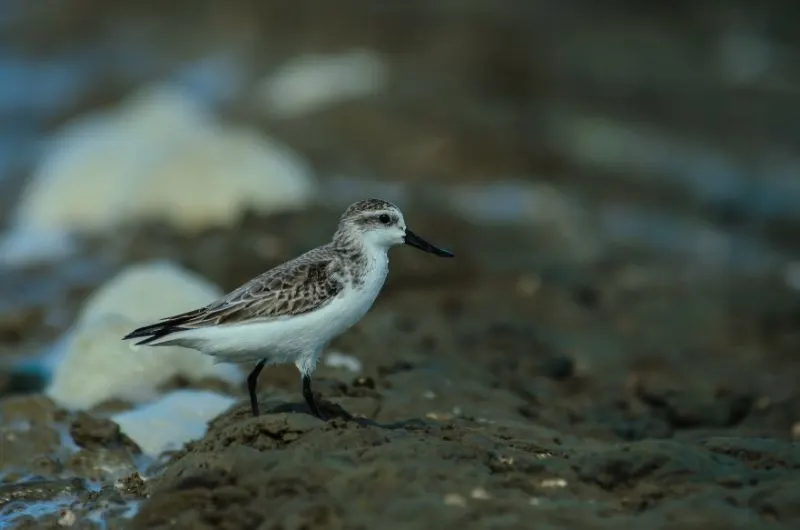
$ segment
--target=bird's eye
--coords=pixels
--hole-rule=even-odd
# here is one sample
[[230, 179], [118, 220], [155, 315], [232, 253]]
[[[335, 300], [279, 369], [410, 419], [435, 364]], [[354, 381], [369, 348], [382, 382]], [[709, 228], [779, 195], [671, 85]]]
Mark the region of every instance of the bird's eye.
[[382, 224], [386, 225], [390, 224], [391, 220], [390, 216], [387, 214], [382, 214], [379, 216], [379, 220]]

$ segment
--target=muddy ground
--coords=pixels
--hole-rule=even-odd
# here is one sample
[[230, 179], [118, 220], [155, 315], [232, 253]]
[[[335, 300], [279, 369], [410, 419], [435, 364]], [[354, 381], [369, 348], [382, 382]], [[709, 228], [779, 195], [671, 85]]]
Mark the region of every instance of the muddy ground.
[[[122, 404], [110, 404], [88, 414], [67, 414], [39, 395], [20, 395], [2, 400], [4, 439], [1, 515], [28, 510], [37, 499], [61, 504], [62, 512], [17, 518], [13, 528], [57, 528], [74, 519], [74, 528], [194, 529], [316, 528], [617, 528], [629, 524], [641, 528], [795, 528], [800, 519], [800, 473], [798, 369], [800, 297], [777, 279], [688, 277], [671, 268], [618, 254], [593, 267], [530, 265], [531, 236], [525, 231], [474, 230], [461, 220], [420, 215], [416, 230], [457, 252], [456, 260], [439, 260], [406, 248], [394, 250], [390, 281], [375, 307], [356, 328], [333, 343], [331, 349], [359, 357], [364, 366], [362, 374], [321, 366], [314, 387], [331, 419], [327, 424], [307, 414], [294, 367], [266, 370], [260, 379], [261, 418], [251, 418], [244, 388], [230, 389], [242, 399], [238, 406], [213, 422], [205, 438], [158, 462], [148, 462], [102, 413]], [[221, 231], [192, 240], [170, 235], [142, 247], [134, 233], [126, 260], [160, 254], [168, 242], [186, 265], [229, 287], [271, 261], [258, 258], [248, 243], [266, 233], [286, 233], [286, 243], [271, 260], [280, 261], [296, 242], [318, 238], [313, 222], [333, 218], [334, 211], [247, 222], [237, 239]], [[206, 256], [221, 245], [239, 249], [224, 272]], [[506, 255], [487, 255], [481, 250], [500, 240], [510, 249]]]

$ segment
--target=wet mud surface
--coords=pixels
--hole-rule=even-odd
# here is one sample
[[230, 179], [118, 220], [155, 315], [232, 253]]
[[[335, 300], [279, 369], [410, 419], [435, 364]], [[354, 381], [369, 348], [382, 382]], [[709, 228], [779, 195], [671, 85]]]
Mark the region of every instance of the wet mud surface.
[[[798, 310], [794, 299], [779, 317], [776, 301], [767, 301], [764, 284], [732, 295], [728, 286], [686, 285], [623, 287], [612, 282], [613, 272], [585, 285], [576, 286], [541, 279], [535, 291], [512, 276], [478, 275], [467, 288], [420, 287], [408, 278], [380, 302], [357, 329], [333, 346], [361, 358], [365, 372], [356, 377], [327, 368], [320, 369], [315, 388], [332, 420], [327, 424], [307, 415], [292, 370], [264, 372], [261, 395], [264, 417], [251, 418], [245, 403], [213, 423], [205, 439], [191, 444], [171, 461], [133, 522], [135, 528], [256, 528], [340, 528], [372, 528], [392, 520], [392, 527], [432, 527], [531, 528], [619, 528], [621, 524], [663, 528], [789, 528], [799, 520], [794, 494], [800, 493], [800, 449], [791, 437], [797, 410], [797, 374], [793, 358], [797, 335], [784, 324]], [[759, 291], [765, 307], [752, 302]], [[770, 350], [758, 345], [765, 340], [773, 341]]]
[[0, 486], [0, 522], [3, 528], [61, 528], [79, 523], [86, 528], [107, 528], [120, 527], [114, 520], [126, 521], [125, 515], [146, 496], [147, 488], [138, 470], [144, 471], [150, 463], [142, 460], [137, 446], [118, 431], [119, 427], [113, 422], [84, 413], [73, 414], [60, 410], [47, 398], [36, 395], [5, 397], [0, 404], [0, 417], [2, 417], [0, 463], [2, 482]]
[[[456, 251], [457, 259], [440, 261], [407, 248], [393, 250], [389, 283], [371, 312], [354, 329], [334, 341], [329, 350], [357, 357], [363, 365], [361, 373], [320, 365], [313, 386], [331, 420], [326, 424], [309, 415], [294, 367], [277, 367], [263, 371], [259, 388], [262, 417], [251, 418], [244, 388], [231, 389], [241, 402], [212, 423], [206, 436], [157, 463], [148, 461], [105, 415], [125, 404], [106, 404], [89, 413], [73, 414], [57, 410], [48, 399], [32, 394], [3, 399], [3, 485], [0, 491], [0, 516], [17, 515], [44, 501], [64, 506], [57, 514], [14, 518], [15, 528], [58, 528], [73, 515], [79, 528], [373, 528], [388, 525], [399, 528], [616, 528], [629, 524], [644, 528], [794, 528], [800, 521], [800, 447], [797, 355], [800, 298], [778, 279], [691, 277], [621, 256], [590, 266], [534, 264], [525, 253], [487, 256], [479, 252], [485, 237], [526, 238], [525, 234], [478, 234], [452, 229], [459, 221], [419, 216], [418, 231]], [[304, 224], [330, 217], [333, 211], [246, 222], [238, 238], [219, 232], [188, 240], [165, 235], [185, 264], [228, 287], [295, 250], [290, 243], [324, 237]], [[122, 262], [161, 252], [158, 240], [139, 246], [133, 233]], [[225, 270], [203, 256], [225, 244], [239, 247]], [[260, 257], [251, 239], [279, 233], [270, 258]]]

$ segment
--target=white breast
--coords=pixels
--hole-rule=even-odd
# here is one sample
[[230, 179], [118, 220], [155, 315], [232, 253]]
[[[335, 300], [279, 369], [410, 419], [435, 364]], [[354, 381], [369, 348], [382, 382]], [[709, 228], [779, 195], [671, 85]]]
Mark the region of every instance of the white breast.
[[388, 255], [384, 250], [368, 257], [368, 264], [366, 272], [359, 285], [352, 285], [345, 289], [343, 298], [348, 306], [343, 310], [348, 316], [347, 325], [342, 331], [348, 328], [360, 320], [372, 306], [384, 284], [388, 273]]

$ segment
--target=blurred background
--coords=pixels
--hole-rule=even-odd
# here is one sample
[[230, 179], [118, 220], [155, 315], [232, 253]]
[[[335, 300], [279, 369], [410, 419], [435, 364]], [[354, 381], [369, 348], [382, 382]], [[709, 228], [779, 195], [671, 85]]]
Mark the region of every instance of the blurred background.
[[[797, 360], [800, 334], [800, 4], [787, 1], [475, 0], [193, 0], [0, 0], [0, 396], [35, 395], [50, 385], [61, 359], [52, 351], [84, 318], [87, 298], [129, 264], [168, 259], [227, 290], [278, 263], [328, 240], [345, 205], [370, 195], [398, 203], [413, 230], [459, 256], [447, 265], [406, 250], [392, 251], [393, 270], [373, 317], [333, 347], [355, 357], [321, 374], [334, 380], [345, 365], [376, 374], [408, 353], [411, 363], [443, 363], [456, 377], [448, 410], [496, 406], [485, 417], [521, 417], [566, 432], [631, 440], [677, 436], [684, 428], [732, 429], [741, 434], [800, 437]], [[424, 417], [433, 398], [407, 403], [384, 392], [379, 418]], [[264, 372], [265, 385], [296, 394], [294, 372]], [[393, 381], [396, 394], [433, 396], [422, 381]], [[171, 304], [168, 283], [163, 295], [139, 315]], [[112, 325], [102, 345], [114, 350], [120, 331]], [[224, 390], [244, 400], [243, 388], [228, 380]], [[392, 352], [380, 349], [387, 333], [397, 334]], [[110, 397], [105, 394], [77, 408], [88, 410]], [[321, 385], [323, 395], [335, 398], [338, 387]], [[74, 476], [60, 468], [43, 476]], [[172, 387], [204, 386], [182, 379]], [[492, 393], [507, 388], [515, 401]], [[20, 462], [31, 455], [8, 450]], [[393, 328], [381, 316], [398, 318]]]
[[[620, 244], [725, 269], [769, 266], [797, 255], [800, 188], [798, 173], [798, 49], [793, 20], [799, 14], [791, 2], [677, 2], [663, 7], [654, 2], [524, 1], [306, 1], [290, 3], [267, 1], [118, 2], [5, 0], [2, 7], [0, 174], [3, 226], [13, 223], [15, 208], [35, 210], [20, 214], [19, 227], [93, 228], [105, 222], [168, 216], [169, 196], [227, 175], [233, 186], [248, 187], [236, 173], [259, 172], [252, 160], [262, 161], [263, 196], [250, 206], [265, 212], [302, 207], [316, 200], [338, 206], [366, 194], [380, 194], [408, 205], [449, 210], [480, 223], [553, 223], [575, 248], [595, 257], [599, 247]], [[196, 130], [198, 113], [209, 113], [228, 126], [248, 126], [247, 138], [219, 139], [214, 162], [186, 162], [189, 152], [167, 145]], [[132, 194], [127, 200], [153, 203], [125, 213], [76, 214], [75, 210], [116, 210], [110, 187], [124, 188], [128, 179], [149, 190], [157, 179], [167, 197], [158, 205], [153, 191]], [[36, 178], [57, 183], [61, 205], [35, 198], [21, 205], [20, 190]], [[41, 246], [17, 241], [6, 251], [25, 262]], [[128, 115], [98, 127], [95, 112], [118, 112], [127, 104]], [[245, 209], [246, 201], [232, 191], [224, 208]], [[292, 158], [278, 161], [270, 146], [278, 141]], [[167, 83], [174, 94], [141, 95]], [[214, 209], [205, 196], [185, 200]]]

